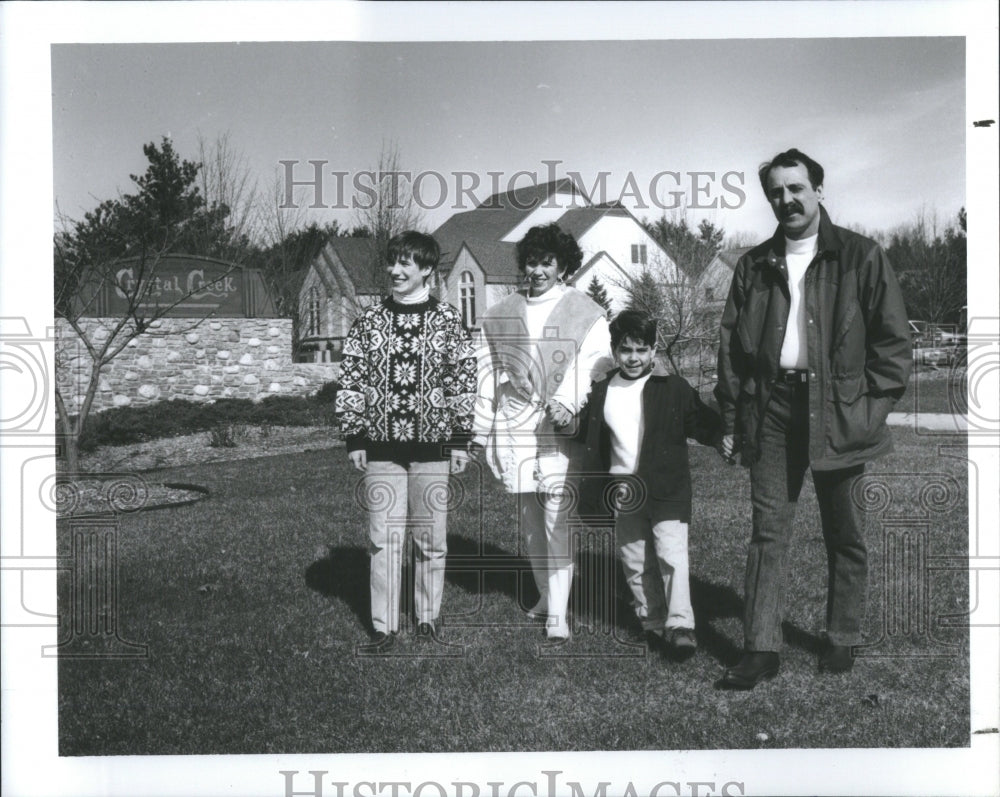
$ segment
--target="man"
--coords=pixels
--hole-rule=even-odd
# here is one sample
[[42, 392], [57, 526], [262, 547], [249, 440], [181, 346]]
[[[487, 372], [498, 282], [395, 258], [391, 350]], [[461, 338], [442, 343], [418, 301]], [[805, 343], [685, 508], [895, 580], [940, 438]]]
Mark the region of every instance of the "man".
[[853, 667], [852, 646], [859, 643], [867, 582], [867, 555], [863, 525], [852, 497], [853, 486], [864, 470], [864, 463], [892, 450], [885, 419], [905, 390], [912, 364], [906, 312], [895, 275], [879, 246], [872, 240], [832, 224], [822, 204], [824, 172], [818, 163], [794, 148], [761, 165], [758, 177], [779, 224], [774, 236], [739, 259], [722, 319], [716, 394], [724, 421], [723, 455], [729, 462], [738, 450], [750, 471], [753, 528], [745, 580], [744, 653], [738, 664], [726, 670], [720, 688], [750, 689], [778, 672], [787, 559], [796, 504], [807, 466], [812, 471], [828, 558], [827, 641], [818, 663], [821, 672], [844, 673]]

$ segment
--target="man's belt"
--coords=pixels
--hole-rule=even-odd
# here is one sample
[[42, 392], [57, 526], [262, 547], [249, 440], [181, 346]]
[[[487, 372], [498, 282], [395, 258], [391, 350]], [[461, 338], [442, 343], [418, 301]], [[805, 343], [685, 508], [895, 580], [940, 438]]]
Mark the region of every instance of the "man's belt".
[[808, 369], [789, 369], [779, 368], [776, 380], [777, 382], [787, 384], [797, 384], [808, 383]]

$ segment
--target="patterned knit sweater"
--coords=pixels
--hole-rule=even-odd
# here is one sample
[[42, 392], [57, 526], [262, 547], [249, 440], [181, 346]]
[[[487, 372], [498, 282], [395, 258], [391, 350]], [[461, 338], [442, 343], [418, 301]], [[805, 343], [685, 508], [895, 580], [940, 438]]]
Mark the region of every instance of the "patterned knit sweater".
[[344, 344], [340, 383], [335, 408], [349, 451], [364, 449], [371, 461], [431, 461], [445, 456], [449, 446], [464, 445], [471, 430], [476, 388], [476, 361], [469, 336], [455, 307], [432, 298], [418, 304], [401, 304], [390, 297], [365, 309], [353, 325]]

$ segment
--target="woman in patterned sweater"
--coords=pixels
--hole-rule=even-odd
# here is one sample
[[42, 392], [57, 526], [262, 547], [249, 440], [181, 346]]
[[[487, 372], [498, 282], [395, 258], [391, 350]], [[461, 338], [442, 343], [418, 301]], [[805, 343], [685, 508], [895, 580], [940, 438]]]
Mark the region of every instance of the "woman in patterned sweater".
[[336, 410], [352, 464], [364, 474], [364, 489], [371, 545], [371, 610], [375, 644], [380, 652], [391, 647], [398, 632], [402, 550], [408, 528], [416, 550], [415, 599], [418, 637], [436, 638], [440, 628], [439, 614], [444, 582], [448, 475], [465, 471], [475, 396], [476, 363], [469, 336], [456, 309], [430, 295], [427, 282], [439, 262], [440, 250], [432, 236], [408, 230], [389, 241], [387, 273], [392, 283], [392, 295], [364, 310], [352, 326], [344, 345], [340, 388], [336, 400]]

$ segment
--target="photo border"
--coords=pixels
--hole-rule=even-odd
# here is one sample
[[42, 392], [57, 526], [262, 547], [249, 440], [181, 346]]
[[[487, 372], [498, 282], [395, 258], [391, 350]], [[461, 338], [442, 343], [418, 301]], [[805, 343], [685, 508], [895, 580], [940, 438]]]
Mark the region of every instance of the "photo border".
[[[972, 128], [973, 119], [997, 119], [997, 8], [986, 2], [623, 3], [550, 4], [240, 3], [9, 3], [0, 7], [0, 161], [2, 172], [0, 261], [4, 270], [0, 307], [4, 335], [20, 334], [52, 360], [51, 301], [52, 169], [50, 44], [70, 42], [238, 41], [393, 40], [470, 41], [536, 39], [781, 38], [792, 29], [796, 37], [964, 36], [967, 43], [967, 176], [969, 219], [969, 262], [990, 265], [970, 269], [969, 317], [996, 334], [998, 284], [997, 127]], [[718, 794], [725, 784], [742, 783], [736, 794], [998, 794], [998, 627], [971, 627], [972, 730], [994, 728], [994, 733], [973, 733], [969, 749], [911, 750], [885, 749], [485, 754], [57, 757], [55, 660], [40, 659], [40, 647], [57, 643], [54, 626], [12, 626], [13, 606], [5, 588], [3, 610], [3, 793], [14, 795], [136, 795], [286, 795], [283, 771], [326, 771], [324, 794], [337, 794], [334, 782], [347, 783], [344, 794], [378, 774], [377, 781], [504, 783], [503, 794], [521, 780], [545, 794], [546, 772], [560, 772], [559, 782], [578, 781], [588, 795], [602, 782], [622, 783], [626, 772], [639, 794], [661, 781], [681, 783], [685, 793]], [[10, 491], [20, 484], [21, 461], [50, 451], [55, 442], [51, 404], [40, 429], [29, 435], [0, 439], [4, 569], [15, 569], [8, 554], [23, 529], [48, 529], [51, 541], [21, 552], [43, 569], [54, 553], [54, 517], [37, 506], [23, 506], [23, 517], [14, 516]], [[979, 438], [970, 445], [970, 496], [981, 500], [969, 513], [985, 529], [997, 529], [996, 509], [983, 501], [998, 478], [997, 440]], [[976, 554], [988, 567], [969, 601], [998, 600], [996, 534], [979, 534]], [[55, 570], [39, 577], [55, 592]]]

